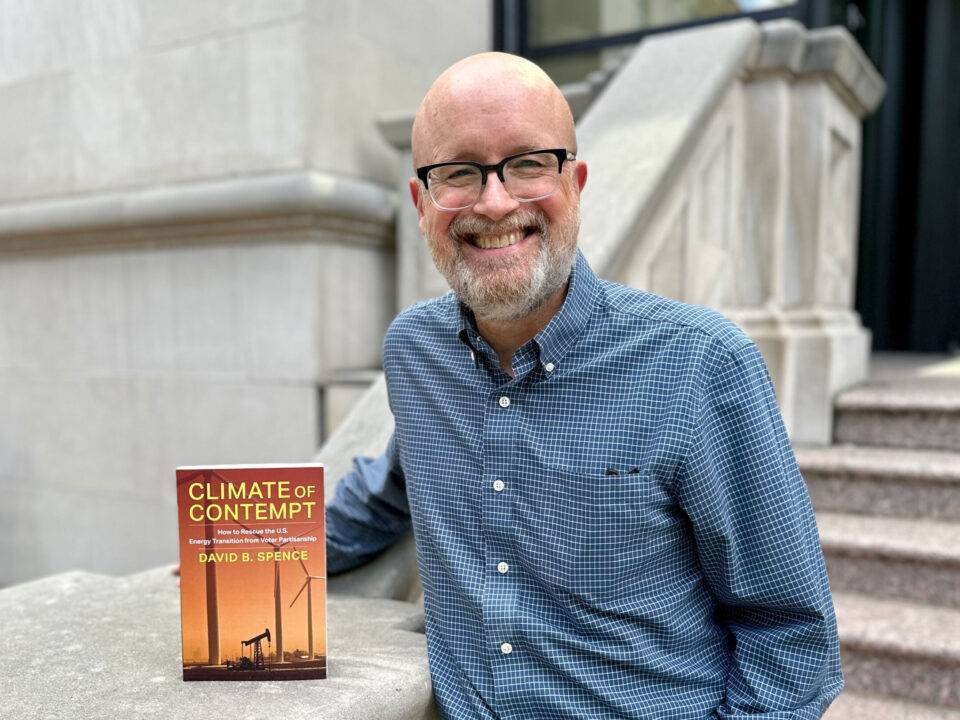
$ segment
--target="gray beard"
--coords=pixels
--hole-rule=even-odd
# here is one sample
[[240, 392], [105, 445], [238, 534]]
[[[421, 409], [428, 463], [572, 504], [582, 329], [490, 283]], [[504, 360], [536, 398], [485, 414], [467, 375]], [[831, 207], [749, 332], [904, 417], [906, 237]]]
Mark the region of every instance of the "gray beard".
[[[493, 223], [474, 216], [461, 218], [452, 222], [447, 231], [457, 244], [458, 251], [455, 257], [443, 262], [431, 243], [431, 251], [435, 263], [461, 302], [471, 309], [477, 318], [493, 322], [511, 322], [526, 316], [536, 310], [550, 297], [568, 282], [576, 257], [576, 241], [570, 242], [568, 238], [552, 237], [549, 222], [542, 211], [528, 210], [511, 216], [509, 222]], [[471, 234], [500, 234], [511, 229], [534, 226], [541, 239], [540, 251], [532, 268], [525, 277], [505, 272], [494, 286], [484, 273], [477, 273], [468, 265], [459, 249], [459, 242]], [[573, 223], [566, 223], [576, 237], [579, 227], [579, 208], [573, 207]], [[509, 269], [509, 259], [504, 268]]]

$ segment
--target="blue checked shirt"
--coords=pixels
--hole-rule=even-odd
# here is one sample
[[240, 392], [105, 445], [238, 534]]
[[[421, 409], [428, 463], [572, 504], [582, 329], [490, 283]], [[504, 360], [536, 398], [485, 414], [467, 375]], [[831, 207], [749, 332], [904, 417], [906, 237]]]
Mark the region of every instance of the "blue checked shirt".
[[719, 314], [598, 279], [579, 255], [565, 302], [548, 326], [513, 356], [514, 379], [502, 372], [496, 355], [453, 295], [417, 304], [397, 316], [386, 337], [383, 358], [396, 430], [384, 457], [358, 461], [327, 508], [329, 570], [335, 573], [363, 562], [413, 525], [424, 588], [428, 653], [437, 705], [443, 718], [521, 720], [593, 718], [800, 720], [818, 718], [842, 686], [835, 620], [814, 518], [761, 357], [752, 342]]

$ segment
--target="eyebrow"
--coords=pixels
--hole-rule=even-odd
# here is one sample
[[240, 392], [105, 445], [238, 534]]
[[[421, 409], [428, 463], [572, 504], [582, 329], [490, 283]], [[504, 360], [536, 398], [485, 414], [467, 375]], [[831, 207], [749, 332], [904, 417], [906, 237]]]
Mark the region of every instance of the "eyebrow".
[[[481, 164], [487, 164], [483, 160], [479, 153], [468, 152], [443, 159], [438, 157], [431, 164], [463, 161], [466, 162], [475, 162]], [[502, 158], [513, 155], [555, 147], [551, 145], [542, 145], [524, 144], [515, 147], [510, 151], [500, 157], [496, 158], [495, 162], [499, 162]]]

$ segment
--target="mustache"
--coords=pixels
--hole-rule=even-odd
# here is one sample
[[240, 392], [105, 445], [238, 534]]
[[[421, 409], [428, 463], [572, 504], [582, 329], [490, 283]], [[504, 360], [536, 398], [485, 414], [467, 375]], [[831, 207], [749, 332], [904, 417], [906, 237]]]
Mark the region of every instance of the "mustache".
[[491, 221], [481, 216], [473, 215], [459, 217], [452, 221], [448, 227], [448, 232], [455, 240], [468, 241], [476, 236], [487, 235], [500, 235], [516, 231], [521, 231], [531, 228], [545, 237], [550, 222], [542, 210], [532, 209], [519, 209], [499, 221]]

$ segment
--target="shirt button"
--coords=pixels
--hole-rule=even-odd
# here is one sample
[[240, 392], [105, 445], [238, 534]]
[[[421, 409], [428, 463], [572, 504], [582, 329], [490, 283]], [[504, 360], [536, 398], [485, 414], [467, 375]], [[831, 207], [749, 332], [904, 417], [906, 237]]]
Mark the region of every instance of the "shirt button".
[[506, 396], [502, 396], [499, 400], [499, 404], [502, 408], [506, 408], [509, 407], [510, 403], [510, 399]]
[[505, 485], [503, 481], [498, 479], [493, 482], [493, 487], [496, 492], [500, 492], [504, 489]]
[[499, 574], [506, 574], [509, 569], [509, 565], [505, 562], [500, 562], [497, 567]]
[[512, 653], [513, 649], [512, 645], [507, 642], [503, 642], [500, 647], [502, 654], [508, 655]]
[[548, 362], [544, 367], [545, 371], [549, 373], [553, 371], [555, 368], [554, 364]]

